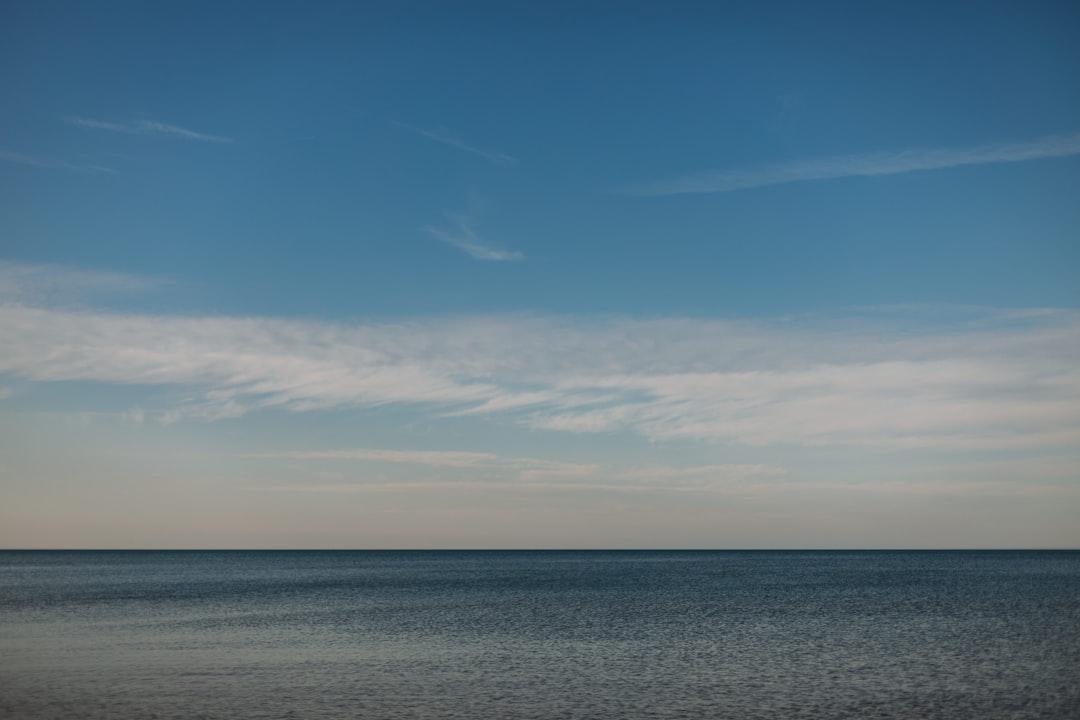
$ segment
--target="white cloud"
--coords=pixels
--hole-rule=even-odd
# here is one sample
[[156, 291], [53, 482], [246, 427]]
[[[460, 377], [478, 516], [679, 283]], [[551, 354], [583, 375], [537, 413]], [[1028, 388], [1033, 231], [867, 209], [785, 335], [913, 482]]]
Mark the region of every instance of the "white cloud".
[[354, 325], [227, 317], [200, 318], [71, 311], [12, 303], [0, 306], [0, 373], [37, 382], [77, 380], [126, 385], [177, 386], [189, 390], [192, 398], [159, 420], [232, 418], [267, 406], [302, 412], [330, 408], [407, 404], [430, 416], [472, 415], [534, 428], [572, 432], [628, 433], [654, 440], [681, 438], [759, 446], [775, 444], [987, 449], [1080, 446], [1080, 315], [1074, 311], [967, 312], [967, 317], [934, 323], [926, 314], [905, 320], [900, 311], [854, 318], [784, 318], [756, 321], [669, 319], [643, 320], [513, 316], [418, 319], [410, 322]]
[[[323, 451], [291, 451], [244, 456], [255, 461], [289, 461], [286, 481], [265, 486], [268, 490], [307, 493], [429, 492], [449, 489], [490, 491], [535, 492], [710, 493], [732, 499], [776, 499], [812, 495], [877, 496], [949, 498], [998, 497], [1015, 499], [1041, 497], [1076, 498], [1080, 489], [1068, 481], [1076, 476], [1075, 463], [1063, 458], [1018, 458], [988, 462], [936, 463], [928, 468], [908, 465], [887, 470], [876, 469], [873, 481], [791, 477], [785, 468], [761, 464], [657, 465], [623, 465], [611, 463], [574, 463], [480, 452], [355, 449]], [[394, 474], [378, 470], [378, 463], [409, 465], [406, 472]], [[297, 475], [311, 480], [297, 483]]]
[[499, 461], [499, 456], [493, 453], [458, 451], [437, 451], [374, 449], [350, 449], [348, 450], [316, 451], [292, 451], [256, 454], [247, 456], [254, 458], [303, 460], [333, 460], [411, 464], [439, 467], [462, 468], [470, 468], [493, 463]]
[[58, 169], [88, 173], [113, 173], [112, 169], [105, 167], [93, 165], [80, 165], [54, 159], [37, 157], [28, 155], [0, 150], [0, 161], [16, 164], [48, 169]]
[[424, 230], [437, 239], [461, 250], [475, 259], [485, 261], [514, 261], [523, 259], [524, 255], [520, 252], [505, 250], [485, 244], [476, 234], [467, 218], [451, 217], [452, 229], [448, 229], [432, 226], [426, 226]]
[[68, 124], [78, 127], [130, 134], [165, 137], [215, 143], [230, 143], [234, 141], [230, 138], [198, 132], [178, 126], [154, 121], [144, 120], [128, 124], [118, 123], [74, 116], [65, 119]]
[[[684, 466], [624, 466], [609, 464], [573, 463], [534, 458], [505, 456], [483, 452], [368, 449], [323, 451], [292, 451], [251, 455], [245, 457], [258, 460], [321, 461], [356, 463], [387, 463], [417, 466], [432, 471], [450, 471], [434, 477], [414, 470], [404, 477], [359, 484], [364, 488], [383, 486], [398, 488], [417, 485], [424, 487], [468, 484], [486, 487], [504, 484], [519, 488], [526, 487], [639, 490], [655, 489], [674, 490], [708, 490], [731, 487], [737, 483], [783, 478], [787, 471], [777, 467], [757, 464], [719, 464]], [[345, 491], [352, 485], [347, 474], [340, 472], [338, 485]], [[319, 485], [317, 491], [328, 491], [328, 486]], [[310, 485], [291, 486], [299, 489], [310, 488]]]
[[132, 126], [80, 117], [73, 116], [65, 119], [67, 123], [74, 126], [92, 129], [98, 129], [107, 130], [115, 132], [122, 132], [131, 133], [135, 132], [134, 127]]
[[145, 411], [137, 407], [128, 410], [121, 414], [122, 419], [128, 422], [138, 425], [144, 424], [146, 417]]
[[112, 272], [77, 269], [48, 264], [14, 263], [0, 260], [0, 302], [13, 302], [46, 305], [112, 294], [123, 294], [149, 291], [163, 285], [163, 280]]
[[493, 164], [502, 166], [515, 165], [519, 162], [517, 158], [501, 152], [484, 149], [468, 144], [444, 128], [434, 129], [424, 129], [395, 121], [394, 124], [436, 142], [482, 158]]
[[231, 138], [201, 133], [177, 126], [158, 122], [146, 121], [142, 121], [135, 126], [142, 132], [184, 139], [201, 141], [205, 142], [226, 143], [232, 142]]
[[982, 164], [1018, 162], [1037, 159], [1074, 156], [1080, 154], [1080, 133], [1070, 135], [1050, 136], [1023, 143], [989, 145], [956, 149], [916, 149], [893, 152], [814, 159], [754, 168], [708, 171], [640, 185], [627, 189], [628, 194], [651, 196], [703, 193], [720, 193], [797, 182], [860, 176], [877, 176]]

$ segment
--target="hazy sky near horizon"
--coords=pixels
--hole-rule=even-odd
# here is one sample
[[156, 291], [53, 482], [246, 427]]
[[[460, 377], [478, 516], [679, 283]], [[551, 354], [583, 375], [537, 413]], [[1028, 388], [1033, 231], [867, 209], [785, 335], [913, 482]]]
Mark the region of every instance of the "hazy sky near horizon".
[[0, 547], [1080, 547], [1080, 12], [1074, 3], [651, 3], [16, 3], [0, 10]]

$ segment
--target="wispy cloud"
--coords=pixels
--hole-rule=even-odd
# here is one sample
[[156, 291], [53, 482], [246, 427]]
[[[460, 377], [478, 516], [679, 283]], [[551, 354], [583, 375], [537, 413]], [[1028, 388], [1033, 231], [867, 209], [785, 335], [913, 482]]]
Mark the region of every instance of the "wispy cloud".
[[138, 124], [141, 131], [154, 134], [191, 140], [195, 140], [207, 142], [228, 143], [234, 141], [230, 138], [197, 132], [177, 126], [158, 122], [151, 122], [145, 121]]
[[495, 453], [462, 451], [435, 451], [417, 450], [371, 449], [357, 449], [322, 451], [289, 451], [248, 455], [244, 457], [266, 459], [318, 460], [395, 463], [448, 468], [472, 468], [498, 462], [500, 458]]
[[152, 290], [164, 284], [163, 280], [120, 273], [80, 269], [48, 264], [15, 263], [0, 260], [0, 302], [13, 302], [25, 304], [46, 305], [84, 301], [106, 295], [127, 294]]
[[[509, 483], [517, 487], [641, 490], [650, 489], [677, 490], [710, 490], [730, 487], [734, 483], [783, 478], [788, 473], [780, 467], [757, 464], [661, 465], [618, 465], [606, 463], [579, 463], [537, 458], [508, 456], [483, 452], [367, 449], [322, 451], [290, 451], [245, 456], [250, 459], [332, 463], [337, 467], [347, 464], [367, 465], [388, 463], [415, 466], [406, 476], [375, 483], [399, 489], [406, 485], [418, 483], [425, 487], [464, 483], [489, 487], [495, 484]], [[346, 491], [357, 486], [348, 473], [337, 472], [337, 489]], [[425, 474], [424, 469], [440, 473], [436, 478]], [[328, 485], [318, 485], [316, 491], [329, 491]], [[305, 485], [291, 485], [292, 489], [305, 489]], [[361, 485], [369, 489], [374, 483], [367, 482]], [[315, 477], [323, 478], [326, 474], [320, 473]]]
[[799, 161], [753, 168], [708, 171], [642, 184], [625, 189], [626, 194], [650, 196], [702, 193], [719, 193], [798, 182], [862, 176], [878, 176], [983, 164], [1018, 162], [1039, 159], [1080, 155], [1080, 133], [1068, 135], [1047, 136], [1030, 142], [976, 146], [967, 148], [915, 149], [897, 152], [842, 156]]
[[51, 169], [57, 169], [89, 173], [113, 173], [112, 169], [100, 166], [74, 164], [54, 159], [44, 158], [0, 150], [0, 161], [40, 168]]
[[[512, 492], [651, 493], [707, 494], [733, 501], [786, 502], [809, 495], [829, 497], [890, 496], [908, 498], [997, 498], [1010, 499], [1048, 497], [1065, 499], [1078, 497], [1080, 489], [1068, 481], [1076, 476], [1075, 459], [1027, 457], [995, 462], [936, 462], [929, 466], [904, 466], [891, 471], [876, 469], [872, 482], [831, 477], [802, 477], [776, 465], [736, 463], [693, 465], [653, 464], [583, 463], [476, 452], [360, 449], [348, 450], [279, 452], [244, 456], [255, 462], [288, 461], [284, 481], [267, 485], [266, 490], [302, 493], [329, 494], [427, 492], [451, 489]], [[273, 464], [265, 464], [262, 471], [278, 475]], [[388, 464], [406, 466], [402, 472], [385, 469]]]
[[64, 119], [68, 124], [79, 127], [93, 129], [109, 130], [115, 132], [121, 132], [132, 133], [136, 132], [134, 126], [74, 116], [70, 116]]
[[[291, 482], [263, 487], [266, 491], [323, 495], [418, 492], [427, 494], [441, 490], [528, 493], [542, 494], [550, 497], [552, 492], [562, 493], [567, 491], [612, 493], [663, 494], [670, 498], [673, 494], [705, 493], [723, 498], [725, 507], [731, 515], [753, 516], [761, 512], [762, 502], [767, 501], [770, 506], [788, 503], [788, 518], [798, 511], [795, 498], [831, 499], [848, 508], [853, 502], [873, 502], [891, 498], [906, 504], [923, 499], [932, 503], [942, 500], [994, 500], [1010, 502], [1044, 499], [1059, 502], [1076, 502], [1080, 492], [1075, 486], [1041, 481], [1024, 482], [974, 480], [961, 482], [941, 482], [879, 481], [862, 483], [822, 482], [806, 482], [785, 480], [721, 482], [694, 484], [647, 483], [629, 482], [616, 478], [606, 481], [576, 482], [523, 482], [513, 479], [461, 479], [397, 478], [374, 482], [349, 482], [334, 476], [333, 482], [307, 483]], [[926, 542], [922, 547], [937, 549], [953, 543]], [[987, 548], [998, 548], [1002, 543], [987, 543]], [[905, 548], [911, 547], [911, 542], [897, 544]], [[851, 545], [864, 550], [865, 543]], [[1062, 543], [1062, 547], [1073, 547], [1068, 543]], [[781, 543], [778, 548], [791, 546]]]
[[[191, 317], [69, 310], [47, 304], [48, 293], [33, 289], [68, 284], [130, 284], [130, 280], [60, 269], [8, 270], [0, 273], [0, 346], [0, 373], [30, 381], [94, 381], [102, 383], [187, 388], [189, 400], [147, 415], [168, 420], [228, 418], [271, 406], [302, 413], [329, 408], [409, 405], [431, 418], [481, 416], [513, 425], [573, 433], [621, 433], [655, 440], [690, 439], [754, 446], [785, 445], [989, 450], [1080, 446], [1080, 314], [1070, 310], [1032, 312], [966, 311], [951, 319], [909, 318], [896, 309], [876, 315], [864, 310], [847, 317], [743, 321], [668, 318], [653, 320], [507, 316], [424, 319], [388, 324], [331, 324], [263, 318]], [[455, 456], [459, 463], [488, 462], [488, 457]]]
[[430, 129], [425, 129], [394, 121], [395, 125], [420, 135], [430, 140], [482, 158], [495, 165], [509, 166], [518, 164], [518, 159], [502, 152], [484, 149], [467, 143], [444, 128]]
[[130, 134], [164, 137], [214, 143], [230, 143], [234, 141], [230, 138], [198, 132], [178, 126], [154, 121], [143, 120], [128, 124], [105, 121], [75, 116], [71, 116], [65, 119], [68, 124], [78, 127]]
[[472, 223], [468, 218], [448, 216], [449, 227], [425, 226], [424, 231], [439, 240], [461, 250], [475, 259], [485, 261], [512, 261], [521, 260], [525, 257], [521, 252], [506, 250], [484, 243], [478, 236], [472, 227]]

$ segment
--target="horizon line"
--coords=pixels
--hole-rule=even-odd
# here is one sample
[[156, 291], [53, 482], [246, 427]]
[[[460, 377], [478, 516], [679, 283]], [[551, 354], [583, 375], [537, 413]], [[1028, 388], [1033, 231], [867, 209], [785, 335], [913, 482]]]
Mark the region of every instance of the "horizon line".
[[302, 548], [272, 547], [155, 548], [115, 547], [76, 548], [42, 547], [0, 548], [0, 552], [1063, 552], [1080, 552], [1080, 547], [988, 547], [855, 547], [813, 547], [801, 548], [779, 547], [751, 547], [747, 548], [693, 547], [648, 548], [640, 547], [588, 547], [566, 548], [540, 547], [533, 548], [521, 547], [492, 548], [458, 547], [387, 548], [355, 547]]

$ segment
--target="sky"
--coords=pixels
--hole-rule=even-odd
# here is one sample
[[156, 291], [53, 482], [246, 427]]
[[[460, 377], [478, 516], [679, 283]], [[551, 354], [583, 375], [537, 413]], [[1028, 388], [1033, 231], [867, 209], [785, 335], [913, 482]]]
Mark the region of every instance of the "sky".
[[8, 0], [0, 15], [0, 547], [625, 548], [1080, 547], [1080, 8], [1069, 2], [782, 3], [51, 2]]

